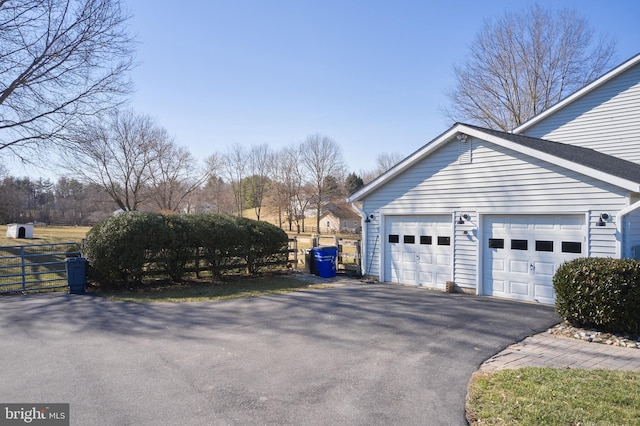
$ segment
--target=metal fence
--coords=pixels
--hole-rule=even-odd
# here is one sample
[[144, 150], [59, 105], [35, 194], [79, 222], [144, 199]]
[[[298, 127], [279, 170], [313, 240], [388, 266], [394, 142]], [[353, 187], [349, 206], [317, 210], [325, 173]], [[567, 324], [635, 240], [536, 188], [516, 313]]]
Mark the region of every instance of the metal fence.
[[80, 245], [76, 243], [57, 243], [53, 244], [38, 244], [15, 246], [0, 246], [0, 293], [38, 291], [62, 288], [67, 286], [66, 258], [80, 256]]

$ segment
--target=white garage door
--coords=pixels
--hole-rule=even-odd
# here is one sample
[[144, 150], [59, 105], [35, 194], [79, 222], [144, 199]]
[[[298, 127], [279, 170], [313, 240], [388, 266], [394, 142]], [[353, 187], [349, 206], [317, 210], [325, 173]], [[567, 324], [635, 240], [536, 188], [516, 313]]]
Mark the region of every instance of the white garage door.
[[585, 217], [581, 215], [536, 215], [532, 216], [486, 216], [484, 223], [484, 253], [483, 276], [484, 294], [548, 304], [554, 304], [554, 296], [552, 280], [555, 271], [563, 262], [586, 255], [586, 240]]
[[447, 215], [440, 216], [414, 216], [388, 217], [386, 221], [385, 244], [385, 281], [433, 287], [445, 288], [446, 281], [451, 280], [452, 263], [451, 236], [452, 231], [451, 216]]

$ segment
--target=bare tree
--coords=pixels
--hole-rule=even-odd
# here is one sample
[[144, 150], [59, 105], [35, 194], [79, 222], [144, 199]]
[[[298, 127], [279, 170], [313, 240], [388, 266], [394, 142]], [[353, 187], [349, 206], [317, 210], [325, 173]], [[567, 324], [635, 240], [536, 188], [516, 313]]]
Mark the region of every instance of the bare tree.
[[132, 66], [133, 42], [125, 27], [128, 16], [123, 10], [119, 0], [0, 0], [0, 150], [5, 149], [24, 159], [21, 149], [44, 147], [51, 150], [52, 144], [70, 140], [68, 130], [79, 121], [114, 106], [123, 94], [127, 94], [132, 89], [125, 76]]
[[149, 188], [151, 181], [151, 166], [157, 162], [162, 150], [157, 149], [170, 141], [165, 129], [157, 125], [149, 116], [137, 114], [130, 110], [113, 112], [107, 122], [94, 122], [91, 126], [87, 126], [81, 134], [77, 136], [79, 144], [73, 155], [75, 159], [68, 165], [83, 181], [101, 186], [123, 211], [136, 211], [151, 195]]
[[191, 153], [183, 147], [178, 146], [171, 140], [159, 140], [155, 148], [156, 153], [149, 169], [151, 195], [156, 205], [161, 211], [170, 212], [178, 212], [180, 208], [188, 196], [206, 182], [209, 176], [209, 172], [200, 168]]
[[377, 167], [375, 173], [378, 175], [382, 174], [389, 170], [402, 160], [404, 157], [403, 155], [397, 152], [392, 152], [390, 153], [382, 153], [378, 155], [376, 159]]
[[326, 202], [325, 195], [326, 189], [324, 184], [326, 177], [334, 175], [342, 176], [344, 167], [342, 160], [342, 151], [335, 141], [328, 137], [319, 134], [315, 134], [307, 137], [300, 147], [300, 159], [302, 164], [309, 174], [309, 181], [314, 186], [313, 203], [316, 207], [316, 226], [319, 233], [320, 229], [320, 221], [321, 209]]
[[247, 159], [248, 155], [245, 149], [240, 144], [235, 144], [229, 148], [222, 158], [223, 160], [224, 170], [232, 189], [236, 205], [237, 215], [243, 217], [244, 202], [243, 181], [246, 176], [247, 164]]
[[615, 50], [615, 43], [604, 37], [596, 39], [587, 21], [574, 10], [566, 9], [554, 12], [534, 4], [520, 13], [508, 13], [494, 21], [487, 21], [472, 43], [466, 61], [454, 67], [456, 86], [448, 95], [452, 105], [443, 112], [454, 121], [468, 121], [491, 128], [509, 131], [558, 102], [564, 97], [592, 81], [610, 67]]
[[267, 193], [267, 201], [271, 207], [276, 209], [278, 220], [278, 226], [282, 228], [283, 222], [283, 213], [287, 211], [288, 200], [285, 179], [284, 159], [287, 154], [286, 149], [282, 149], [271, 153], [271, 158], [270, 162], [272, 167], [270, 173], [272, 180]]
[[273, 169], [272, 173], [273, 181], [270, 190], [274, 204], [275, 202], [278, 213], [278, 218], [280, 226], [282, 226], [282, 215], [285, 213], [289, 231], [292, 231], [292, 226], [294, 221], [298, 222], [303, 215], [305, 211], [300, 212], [301, 207], [306, 207], [308, 200], [301, 205], [300, 200], [304, 199], [301, 195], [304, 180], [301, 167], [299, 146], [290, 146], [282, 149], [273, 155]]
[[255, 212], [257, 220], [260, 220], [263, 202], [267, 192], [268, 186], [271, 181], [270, 175], [272, 174], [273, 155], [267, 144], [262, 144], [251, 148], [248, 155], [248, 174], [251, 179], [247, 179], [248, 187], [244, 190], [249, 196]]

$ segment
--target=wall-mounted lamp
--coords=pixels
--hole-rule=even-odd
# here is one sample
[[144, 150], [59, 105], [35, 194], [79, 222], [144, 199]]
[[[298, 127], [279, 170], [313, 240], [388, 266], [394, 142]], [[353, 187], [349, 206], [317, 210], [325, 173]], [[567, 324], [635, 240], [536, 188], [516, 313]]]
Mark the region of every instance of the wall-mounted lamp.
[[596, 226], [606, 226], [606, 222], [610, 217], [611, 216], [607, 213], [604, 213], [604, 212], [600, 214], [598, 222], [597, 221]]
[[461, 224], [459, 225], [465, 224], [465, 221], [469, 221], [470, 220], [470, 216], [469, 215], [465, 213], [466, 214], [461, 214], [458, 219], [457, 224]]
[[363, 222], [368, 223], [369, 223], [372, 221], [370, 220], [374, 218], [374, 215], [372, 214], [365, 216], [365, 221]]
[[468, 135], [467, 135], [463, 133], [459, 133], [456, 137], [458, 141], [465, 143], [466, 143], [468, 139]]

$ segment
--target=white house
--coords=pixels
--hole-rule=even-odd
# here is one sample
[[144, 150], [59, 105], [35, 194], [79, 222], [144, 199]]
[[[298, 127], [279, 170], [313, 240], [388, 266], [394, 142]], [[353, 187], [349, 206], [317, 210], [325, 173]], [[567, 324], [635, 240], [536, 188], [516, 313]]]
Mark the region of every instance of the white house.
[[640, 58], [639, 54], [510, 133], [458, 123], [415, 152], [347, 199], [361, 215], [363, 230], [363, 274], [385, 281], [445, 289], [447, 281], [453, 281], [458, 289], [467, 292], [550, 304], [555, 301], [551, 278], [562, 262], [578, 257], [640, 257]]
[[360, 226], [361, 222], [360, 217], [348, 204], [344, 205], [337, 205], [333, 204], [326, 210], [328, 211], [320, 216], [320, 223], [321, 227], [320, 231], [324, 233], [336, 233], [340, 232], [349, 233], [358, 233], [360, 230]]

